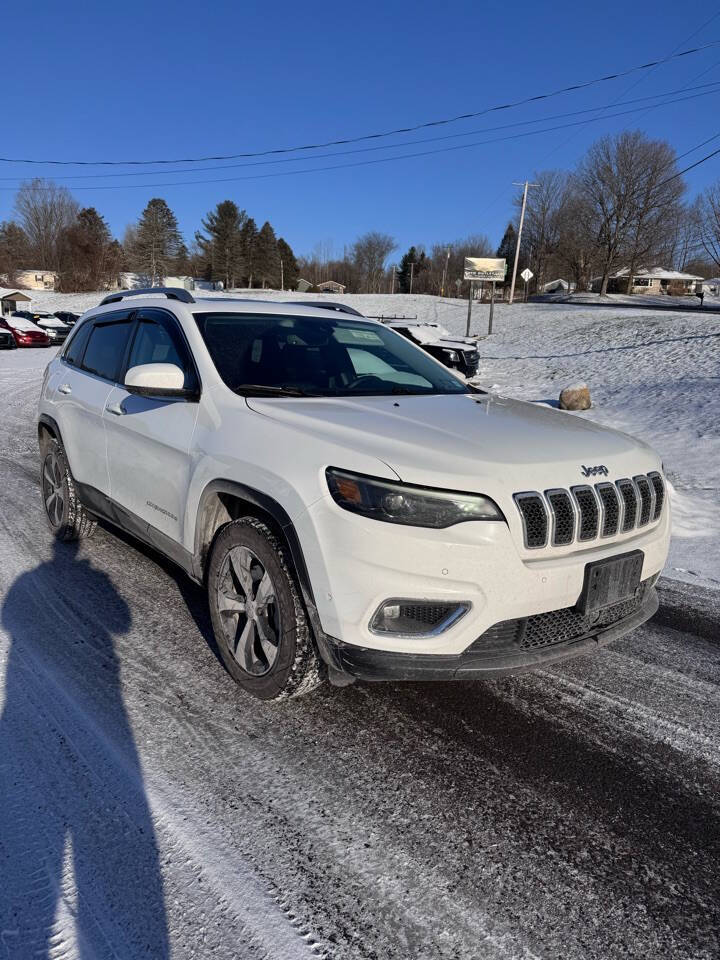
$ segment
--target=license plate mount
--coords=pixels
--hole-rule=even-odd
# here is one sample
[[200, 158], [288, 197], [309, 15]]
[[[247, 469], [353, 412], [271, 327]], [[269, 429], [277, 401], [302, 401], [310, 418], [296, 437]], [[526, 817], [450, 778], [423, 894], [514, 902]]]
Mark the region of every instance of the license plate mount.
[[585, 568], [585, 576], [583, 590], [576, 607], [584, 614], [591, 613], [630, 599], [634, 596], [640, 584], [644, 555], [640, 549], [620, 556], [613, 557], [587, 564]]

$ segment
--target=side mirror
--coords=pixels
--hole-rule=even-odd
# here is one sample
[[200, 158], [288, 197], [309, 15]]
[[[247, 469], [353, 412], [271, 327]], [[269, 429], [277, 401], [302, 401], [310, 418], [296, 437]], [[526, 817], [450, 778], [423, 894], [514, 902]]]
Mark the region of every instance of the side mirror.
[[129, 393], [150, 397], [187, 398], [194, 396], [194, 392], [184, 388], [185, 378], [184, 372], [177, 365], [169, 363], [149, 363], [132, 367], [126, 372], [124, 384]]

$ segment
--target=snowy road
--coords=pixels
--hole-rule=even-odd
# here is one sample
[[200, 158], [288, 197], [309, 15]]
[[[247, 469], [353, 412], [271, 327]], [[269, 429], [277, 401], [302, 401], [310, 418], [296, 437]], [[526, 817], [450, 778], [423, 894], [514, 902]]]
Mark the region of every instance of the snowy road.
[[447, 958], [717, 958], [720, 952], [720, 646], [651, 625], [592, 657], [524, 677], [471, 685], [359, 685], [279, 706], [257, 704], [233, 686], [214, 655], [202, 592], [172, 568], [107, 528], [76, 550], [52, 544], [39, 508], [34, 405], [47, 353], [15, 351], [0, 358], [0, 958], [297, 958], [404, 960]]

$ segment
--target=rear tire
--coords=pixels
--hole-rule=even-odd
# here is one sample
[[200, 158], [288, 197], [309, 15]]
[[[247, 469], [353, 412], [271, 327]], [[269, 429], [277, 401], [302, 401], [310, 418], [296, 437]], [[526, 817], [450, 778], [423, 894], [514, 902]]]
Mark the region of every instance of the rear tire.
[[96, 525], [96, 519], [86, 511], [80, 502], [63, 447], [56, 439], [52, 439], [44, 448], [44, 453], [41, 469], [41, 488], [46, 518], [55, 537], [63, 542], [90, 537], [94, 532]]
[[260, 700], [280, 700], [307, 694], [325, 680], [325, 669], [319, 658], [296, 583], [285, 557], [285, 547], [265, 524], [253, 517], [246, 517], [230, 523], [220, 531], [213, 546], [207, 575], [208, 597], [215, 638], [225, 666], [239, 686]]

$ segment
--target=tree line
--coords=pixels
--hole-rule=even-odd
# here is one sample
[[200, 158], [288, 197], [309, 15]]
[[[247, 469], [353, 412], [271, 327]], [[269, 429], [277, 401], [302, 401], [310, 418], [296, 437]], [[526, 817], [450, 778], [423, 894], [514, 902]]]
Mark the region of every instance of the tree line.
[[191, 275], [196, 278], [222, 283], [225, 288], [241, 286], [293, 289], [298, 280], [298, 263], [290, 246], [266, 220], [259, 229], [254, 219], [230, 200], [222, 201], [204, 217], [189, 249], [181, 234], [175, 214], [163, 198], [151, 198], [137, 222], [126, 228], [122, 243], [113, 238], [106, 220], [94, 207], [81, 208], [68, 189], [50, 181], [34, 180], [21, 186], [16, 197], [14, 218], [0, 224], [0, 274], [5, 276], [5, 283], [12, 285], [18, 272], [24, 269], [54, 270], [58, 275], [57, 288], [64, 291], [92, 291], [114, 286], [121, 271], [133, 272], [148, 286], [163, 284], [166, 277]]
[[[120, 271], [134, 271], [149, 285], [160, 284], [166, 276], [185, 275], [221, 283], [225, 288], [250, 287], [294, 289], [301, 277], [313, 288], [329, 279], [343, 284], [350, 293], [408, 292], [465, 297], [468, 287], [462, 276], [465, 257], [499, 256], [508, 260], [508, 283], [517, 246], [521, 193], [514, 197], [515, 214], [497, 247], [484, 233], [432, 245], [414, 244], [396, 260], [396, 239], [379, 231], [366, 232], [336, 256], [331, 243], [319, 243], [309, 255], [298, 256], [267, 220], [261, 226], [232, 200], [224, 200], [206, 214], [188, 246], [181, 235], [175, 215], [163, 198], [150, 199], [137, 222], [128, 227], [121, 243], [113, 238], [106, 222], [94, 207], [81, 209], [69, 190], [50, 181], [33, 180], [18, 189], [13, 219], [0, 224], [0, 273], [10, 285], [16, 272], [24, 268], [52, 269], [59, 273], [59, 289], [76, 291], [102, 289], [112, 284]], [[628, 293], [634, 271], [657, 264], [707, 277], [720, 273], [720, 180], [689, 202], [674, 148], [664, 140], [650, 138], [638, 131], [626, 131], [596, 140], [573, 170], [535, 171], [527, 196], [518, 271], [528, 266], [534, 274], [533, 290], [561, 276], [585, 291], [595, 279], [603, 294], [616, 271], [626, 268]]]

